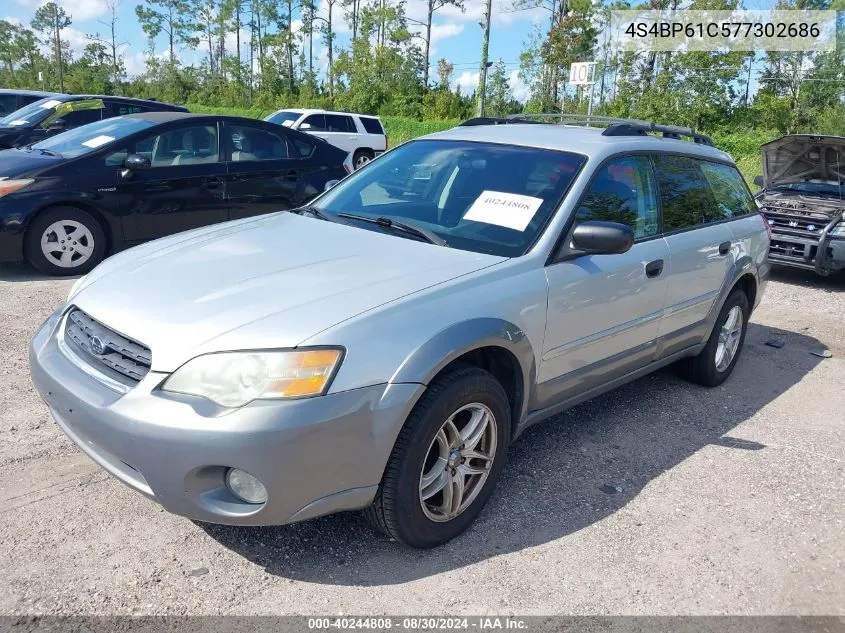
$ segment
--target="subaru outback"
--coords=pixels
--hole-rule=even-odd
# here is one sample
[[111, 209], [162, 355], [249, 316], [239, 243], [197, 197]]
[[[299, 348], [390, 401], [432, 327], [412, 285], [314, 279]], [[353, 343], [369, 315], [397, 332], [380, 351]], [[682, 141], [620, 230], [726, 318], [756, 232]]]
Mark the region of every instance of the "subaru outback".
[[443, 543], [463, 532], [481, 511], [505, 465], [509, 444], [533, 423], [672, 363], [693, 381], [709, 387], [722, 383], [736, 367], [752, 310], [760, 301], [767, 275], [768, 229], [731, 158], [692, 130], [633, 121], [564, 117], [558, 122], [481, 119], [404, 144], [346, 178], [302, 208], [185, 232], [118, 253], [75, 283], [66, 302], [41, 326], [30, 347], [31, 374], [56, 423], [85, 453], [116, 478], [175, 513], [200, 521], [241, 525], [279, 525], [345, 510], [363, 509], [375, 526], [405, 545], [426, 548]]

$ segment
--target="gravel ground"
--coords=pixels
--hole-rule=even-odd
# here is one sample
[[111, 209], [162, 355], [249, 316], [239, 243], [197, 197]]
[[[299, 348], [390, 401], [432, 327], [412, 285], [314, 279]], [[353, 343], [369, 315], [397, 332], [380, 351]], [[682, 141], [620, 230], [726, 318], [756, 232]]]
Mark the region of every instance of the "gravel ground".
[[[512, 449], [504, 475], [486, 510], [468, 533], [435, 551], [412, 551], [374, 535], [358, 515], [350, 513], [279, 528], [235, 528], [196, 524], [170, 514], [106, 475], [75, 448], [55, 426], [29, 381], [26, 346], [39, 323], [62, 301], [73, 281], [45, 279], [23, 268], [5, 266], [0, 275], [0, 614], [486, 614], [845, 614], [845, 414], [845, 279], [824, 280], [802, 272], [778, 272], [750, 325], [744, 353], [730, 381], [711, 391], [682, 382], [667, 371], [638, 381], [533, 428]], [[763, 344], [774, 337], [785, 344], [780, 350]], [[810, 353], [829, 348], [833, 358], [823, 359]]]

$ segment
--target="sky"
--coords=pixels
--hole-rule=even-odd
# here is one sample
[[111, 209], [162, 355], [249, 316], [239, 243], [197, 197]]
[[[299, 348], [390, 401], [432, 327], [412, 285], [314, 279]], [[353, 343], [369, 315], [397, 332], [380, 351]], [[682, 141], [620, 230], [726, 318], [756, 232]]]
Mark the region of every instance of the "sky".
[[[477, 85], [481, 53], [482, 29], [480, 25], [485, 8], [485, 0], [466, 0], [464, 12], [452, 6], [445, 6], [435, 14], [432, 36], [431, 75], [435, 78], [437, 61], [442, 57], [454, 64], [453, 86], [460, 85], [463, 92], [472, 92]], [[527, 86], [518, 78], [519, 55], [535, 24], [548, 21], [548, 12], [541, 8], [513, 11], [513, 0], [494, 0], [489, 60], [504, 62], [509, 74], [509, 84], [516, 98], [523, 100], [527, 97]], [[73, 24], [62, 32], [77, 56], [87, 43], [85, 35], [99, 33], [104, 36], [108, 31], [108, 10], [105, 0], [56, 0], [72, 18]], [[148, 44], [135, 15], [136, 0], [122, 0], [119, 9], [117, 28], [128, 75], [134, 75], [143, 71]], [[36, 8], [48, 0], [4, 0], [0, 16], [12, 22], [28, 25]], [[411, 20], [424, 21], [426, 9], [426, 0], [407, 0], [406, 13]], [[197, 50], [178, 50], [179, 57], [186, 63], [195, 62], [208, 51], [201, 46]], [[345, 21], [335, 19], [338, 45], [349, 41], [349, 28]], [[324, 44], [314, 39], [315, 62], [324, 70], [327, 58]], [[156, 46], [156, 55], [167, 55], [166, 44], [161, 37]], [[422, 33], [425, 28], [410, 22], [411, 29]], [[243, 43], [241, 52], [248, 58], [248, 43]], [[235, 40], [231, 33], [228, 48], [233, 51]], [[321, 14], [326, 15], [324, 0], [320, 0]], [[248, 33], [242, 33], [241, 42], [249, 42]], [[295, 20], [295, 27], [302, 23]], [[339, 11], [336, 4], [334, 15]]]

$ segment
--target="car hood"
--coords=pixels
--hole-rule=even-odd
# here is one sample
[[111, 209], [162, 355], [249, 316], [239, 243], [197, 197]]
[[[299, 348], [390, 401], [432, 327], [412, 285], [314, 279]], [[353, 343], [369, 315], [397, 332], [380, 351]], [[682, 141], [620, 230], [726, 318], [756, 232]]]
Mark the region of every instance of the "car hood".
[[11, 178], [32, 175], [36, 175], [46, 169], [61, 163], [63, 159], [53, 156], [42, 154], [36, 151], [29, 152], [18, 149], [6, 149], [0, 151], [0, 177], [7, 177]]
[[69, 301], [109, 327], [151, 348], [153, 371], [171, 372], [196, 355], [215, 351], [267, 348], [289, 348], [340, 322], [394, 300], [501, 262], [504, 258], [452, 249], [289, 213], [280, 213], [258, 218], [226, 223], [173, 236], [125, 251], [105, 261], [86, 277]]
[[837, 185], [845, 175], [845, 137], [809, 135], [788, 135], [762, 146], [762, 156], [765, 184], [766, 188], [781, 186], [792, 183], [815, 182]]

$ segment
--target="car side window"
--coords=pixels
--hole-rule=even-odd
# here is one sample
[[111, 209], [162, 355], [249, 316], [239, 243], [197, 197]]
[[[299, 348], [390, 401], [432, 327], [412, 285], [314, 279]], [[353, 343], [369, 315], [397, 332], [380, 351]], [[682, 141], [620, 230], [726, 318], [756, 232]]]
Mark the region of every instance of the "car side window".
[[634, 231], [635, 238], [651, 237], [659, 233], [659, 214], [651, 167], [647, 156], [628, 156], [611, 160], [599, 169], [594, 176], [575, 214], [576, 222], [595, 220], [615, 222], [627, 225]]
[[5, 116], [10, 113], [18, 109], [17, 104], [17, 97], [12, 94], [4, 94], [0, 96], [0, 115]]
[[285, 137], [277, 133], [259, 128], [246, 125], [231, 125], [226, 127], [225, 137], [227, 142], [232, 162], [276, 160], [291, 158]]
[[325, 120], [325, 116], [322, 114], [314, 114], [307, 117], [303, 122], [303, 124], [307, 123], [311, 126], [307, 131], [312, 131], [323, 132], [327, 131]]
[[365, 117], [361, 116], [360, 119], [365, 130], [368, 134], [383, 135], [384, 131], [379, 120], [371, 117]]
[[300, 158], [307, 158], [311, 156], [315, 149], [315, 145], [301, 138], [296, 137], [292, 137], [287, 140], [289, 140], [293, 147], [293, 156]]
[[107, 103], [108, 112], [108, 116], [120, 116], [139, 113], [147, 111], [147, 109], [140, 107], [142, 106], [118, 102]]
[[710, 185], [702, 169], [705, 162], [690, 157], [667, 155], [655, 155], [653, 159], [660, 193], [664, 232], [670, 232], [707, 224], [725, 218], [718, 206]]
[[105, 162], [105, 166], [122, 166], [126, 158], [131, 154], [138, 154], [144, 156], [152, 162], [152, 153], [154, 142], [159, 138], [156, 136], [137, 141], [130, 152], [130, 147], [125, 146], [106, 155]]
[[701, 162], [701, 169], [713, 192], [717, 209], [722, 219], [742, 216], [757, 212], [757, 207], [739, 171], [734, 167], [724, 164], [709, 162]]
[[326, 131], [331, 132], [339, 132], [344, 133], [357, 131], [354, 122], [350, 116], [343, 115], [325, 114], [325, 121]]
[[217, 162], [219, 158], [219, 151], [217, 131], [216, 125], [210, 125], [194, 125], [170, 130], [154, 136], [139, 140], [135, 145], [134, 152], [150, 157], [151, 168], [212, 163]]

